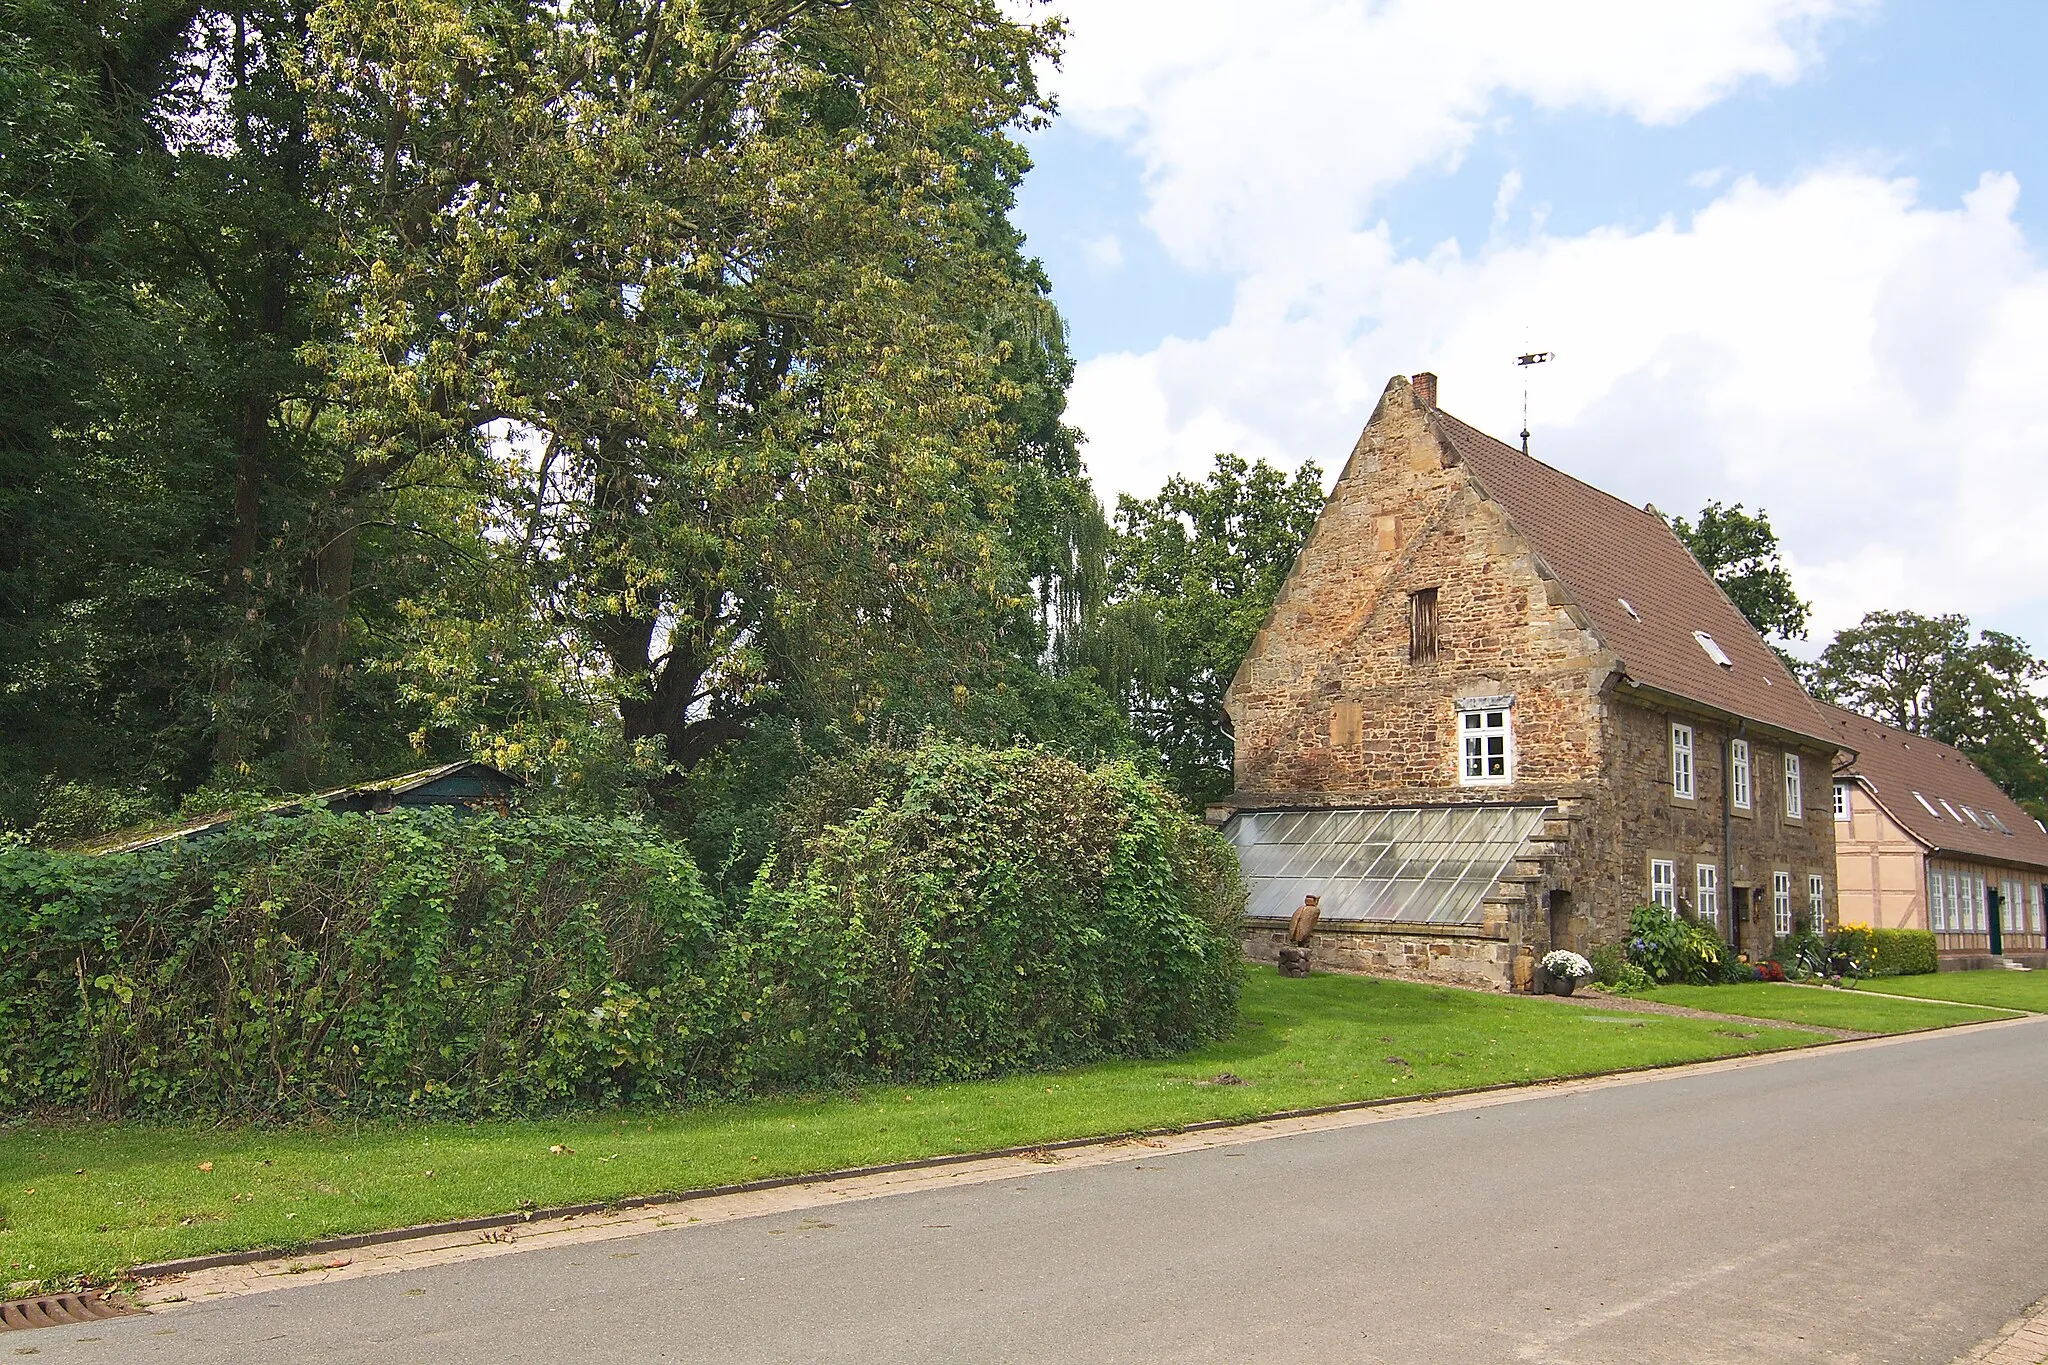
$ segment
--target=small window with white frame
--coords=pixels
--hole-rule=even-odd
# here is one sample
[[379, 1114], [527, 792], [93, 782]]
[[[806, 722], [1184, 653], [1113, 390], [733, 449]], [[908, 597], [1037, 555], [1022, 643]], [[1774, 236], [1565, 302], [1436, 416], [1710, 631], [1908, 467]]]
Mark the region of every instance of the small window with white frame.
[[1930, 870], [1928, 878], [1929, 894], [1929, 929], [1937, 933], [1947, 932], [1947, 906], [1944, 891], [1944, 875], [1937, 867]]
[[1462, 785], [1504, 785], [1512, 782], [1514, 758], [1511, 707], [1506, 699], [1487, 698], [1484, 705], [1471, 706], [1460, 702], [1459, 729], [1461, 746], [1460, 779]]
[[1836, 821], [1849, 821], [1853, 813], [1850, 783], [1837, 780], [1833, 785], [1833, 814]]
[[2031, 898], [2030, 932], [2038, 934], [2043, 932], [2043, 886], [2037, 882], [2031, 885]]
[[1779, 936], [1789, 935], [1793, 929], [1792, 876], [1789, 871], [1773, 871], [1773, 923], [1774, 933]]
[[1692, 726], [1674, 723], [1670, 726], [1670, 769], [1673, 795], [1680, 799], [1693, 800], [1695, 793], [1694, 754], [1694, 732]]
[[1701, 863], [1696, 866], [1696, 915], [1701, 922], [1713, 925], [1718, 929], [1720, 922], [1718, 879], [1718, 868], [1714, 865]]
[[1968, 922], [1964, 914], [1963, 886], [1965, 880], [1956, 872], [1952, 870], [1945, 874], [1949, 905], [1948, 932], [1962, 932], [1967, 930]]
[[1752, 809], [1752, 771], [1750, 743], [1743, 739], [1733, 739], [1730, 745], [1730, 794], [1734, 809], [1746, 811]]
[[1676, 874], [1676, 864], [1673, 860], [1653, 859], [1650, 863], [1650, 899], [1652, 903], [1665, 909], [1675, 917], [1677, 909]]
[[1787, 819], [1803, 819], [1803, 784], [1801, 759], [1797, 753], [1787, 751], [1784, 755], [1785, 783], [1785, 814]]
[[1808, 882], [1809, 898], [1809, 930], [1816, 934], [1824, 934], [1826, 909], [1825, 900], [1825, 882], [1822, 874], [1809, 874]]

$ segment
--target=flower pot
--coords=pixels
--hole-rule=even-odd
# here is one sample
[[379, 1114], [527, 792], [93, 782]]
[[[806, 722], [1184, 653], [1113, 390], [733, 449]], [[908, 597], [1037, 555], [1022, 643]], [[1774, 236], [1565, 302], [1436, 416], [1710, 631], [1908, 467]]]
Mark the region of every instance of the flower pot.
[[1576, 978], [1568, 975], [1552, 975], [1550, 981], [1550, 990], [1555, 994], [1568, 997], [1572, 995], [1576, 986]]

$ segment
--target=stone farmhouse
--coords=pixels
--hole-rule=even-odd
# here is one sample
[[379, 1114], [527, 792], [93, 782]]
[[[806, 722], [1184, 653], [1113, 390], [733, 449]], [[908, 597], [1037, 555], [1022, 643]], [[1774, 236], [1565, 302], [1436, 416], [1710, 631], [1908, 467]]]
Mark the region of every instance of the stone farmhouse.
[[1434, 375], [1391, 379], [1225, 698], [1235, 742], [1235, 791], [1211, 816], [1237, 845], [1251, 893], [1249, 951], [1270, 960], [1304, 894], [1322, 897], [1315, 958], [1322, 964], [1508, 986], [1520, 955], [1620, 941], [1639, 902], [1698, 915], [1751, 957], [1766, 955], [1780, 935], [1830, 921], [1836, 873], [1835, 825], [1826, 806], [1838, 731], [1653, 509], [1636, 509], [1473, 428], [1437, 408]]
[[1932, 929], [1943, 968], [1994, 966], [2002, 958], [2035, 967], [2048, 966], [2048, 937], [2044, 934], [2044, 898], [2048, 898], [2048, 834], [1959, 750], [1849, 711], [1830, 707], [1847, 760], [1835, 779], [1833, 796], [1842, 922], [1889, 928]]

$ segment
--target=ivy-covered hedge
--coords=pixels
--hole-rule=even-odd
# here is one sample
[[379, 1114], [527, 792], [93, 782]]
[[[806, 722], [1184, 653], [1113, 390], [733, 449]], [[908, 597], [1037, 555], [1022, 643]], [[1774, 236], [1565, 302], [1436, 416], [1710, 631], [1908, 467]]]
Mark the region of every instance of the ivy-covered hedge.
[[44, 1110], [143, 1115], [296, 1116], [315, 1112], [501, 1114], [864, 1079], [950, 1077], [1184, 1048], [1227, 1031], [1235, 1017], [1239, 888], [1230, 850], [1127, 768], [1089, 772], [1042, 753], [944, 747], [864, 760], [820, 777], [790, 810], [786, 850], [731, 910], [707, 892], [686, 852], [637, 823], [420, 812], [373, 817], [324, 813], [252, 823], [174, 848], [97, 858], [0, 846], [0, 1114]]

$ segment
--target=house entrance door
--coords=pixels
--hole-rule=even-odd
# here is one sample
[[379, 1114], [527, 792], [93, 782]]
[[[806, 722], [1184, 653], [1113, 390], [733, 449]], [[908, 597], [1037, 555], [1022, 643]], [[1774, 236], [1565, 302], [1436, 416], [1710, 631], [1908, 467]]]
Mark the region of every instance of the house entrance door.
[[1987, 888], [1989, 940], [1989, 950], [1992, 956], [2001, 956], [2003, 952], [2001, 923], [2005, 901], [2002, 891], [1997, 888]]

